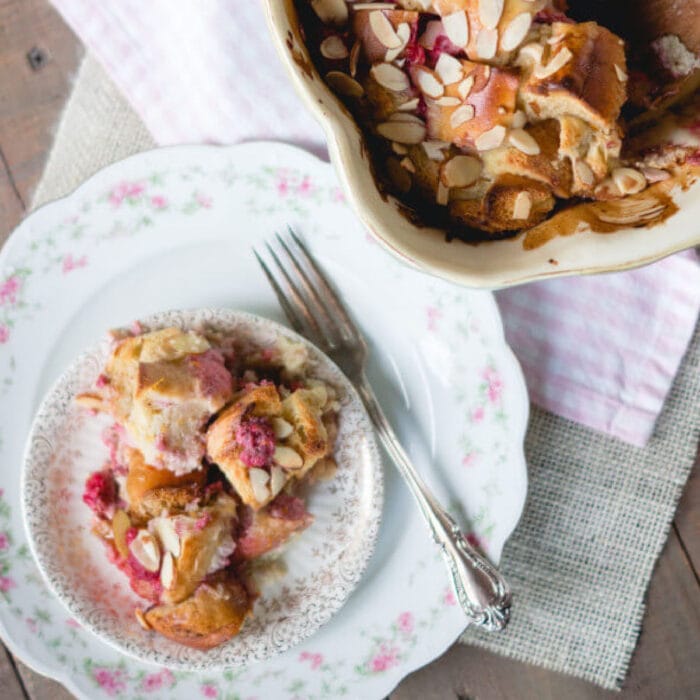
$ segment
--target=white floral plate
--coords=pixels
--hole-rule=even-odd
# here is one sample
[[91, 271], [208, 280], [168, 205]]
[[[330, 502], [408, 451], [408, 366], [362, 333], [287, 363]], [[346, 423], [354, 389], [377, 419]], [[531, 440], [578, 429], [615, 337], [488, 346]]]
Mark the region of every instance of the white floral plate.
[[372, 432], [372, 426], [353, 387], [331, 360], [306, 340], [269, 319], [224, 309], [200, 309], [159, 313], [140, 320], [145, 331], [174, 326], [187, 330], [204, 328], [233, 337], [251, 347], [271, 348], [283, 337], [307, 347], [309, 374], [335, 388], [341, 406], [334, 454], [338, 466], [333, 478], [317, 483], [309, 492], [308, 505], [315, 521], [302, 535], [290, 542], [279, 559], [287, 574], [263, 582], [251, 619], [247, 620], [240, 635], [209, 651], [194, 650], [142, 629], [132, 611], [145, 605], [129, 588], [124, 575], [109, 561], [105, 546], [91, 533], [92, 513], [82, 502], [85, 480], [109, 459], [109, 451], [100, 436], [113, 422], [106, 416], [91, 416], [74, 402], [77, 394], [92, 390], [112, 349], [107, 337], [77, 357], [54, 385], [39, 409], [27, 443], [21, 481], [23, 512], [33, 554], [50, 588], [80, 623], [119, 650], [139, 659], [177, 669], [210, 671], [238, 667], [275, 656], [312, 635], [340, 608], [359, 581], [373, 551], [381, 515], [383, 482], [380, 458]]
[[34, 212], [15, 232], [0, 256], [0, 543], [0, 631], [9, 648], [35, 670], [58, 679], [83, 698], [337, 698], [383, 698], [407, 674], [442, 654], [462, 632], [466, 621], [452, 596], [443, 564], [407, 491], [391, 468], [385, 469], [385, 506], [376, 549], [362, 580], [343, 608], [311, 638], [271, 660], [242, 669], [199, 673], [166, 670], [125, 657], [76, 623], [48, 591], [30, 556], [21, 522], [19, 480], [23, 447], [41, 398], [78, 352], [100, 338], [106, 325], [121, 324], [167, 308], [232, 307], [283, 321], [278, 305], [249, 249], [288, 223], [297, 228], [344, 295], [368, 337], [372, 355], [370, 375], [399, 436], [432, 485], [495, 562], [520, 516], [526, 495], [526, 469], [522, 449], [528, 402], [520, 368], [505, 343], [498, 311], [490, 293], [460, 288], [399, 264], [367, 236], [346, 205], [331, 166], [300, 150], [279, 144], [253, 143], [228, 148], [197, 146], [162, 149], [134, 156], [99, 172], [70, 196]]

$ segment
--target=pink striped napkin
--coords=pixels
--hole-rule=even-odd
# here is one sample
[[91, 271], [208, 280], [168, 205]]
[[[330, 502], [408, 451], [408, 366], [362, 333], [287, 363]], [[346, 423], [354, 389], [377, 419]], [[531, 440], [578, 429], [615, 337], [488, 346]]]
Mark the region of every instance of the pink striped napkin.
[[[175, 5], [167, 0], [53, 0], [54, 4], [122, 90], [159, 144], [202, 142], [228, 143], [253, 139], [277, 139], [294, 142], [323, 154], [323, 132], [304, 108], [287, 79], [269, 39], [260, 4], [229, 0], [181, 0]], [[700, 309], [700, 268], [694, 251], [674, 256], [642, 270], [598, 277], [549, 281], [498, 293], [509, 341], [522, 362], [533, 402], [553, 412], [636, 445], [646, 444], [688, 343]]]

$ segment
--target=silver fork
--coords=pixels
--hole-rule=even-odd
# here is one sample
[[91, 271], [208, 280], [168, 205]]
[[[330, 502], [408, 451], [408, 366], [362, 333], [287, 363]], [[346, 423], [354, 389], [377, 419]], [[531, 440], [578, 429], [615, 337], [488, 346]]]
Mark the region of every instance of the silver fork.
[[377, 400], [365, 374], [368, 352], [365, 340], [304, 244], [290, 228], [287, 240], [276, 233], [277, 250], [267, 243], [266, 248], [277, 270], [276, 276], [255, 249], [254, 253], [286, 315], [295, 330], [316, 344], [339, 366], [356, 388], [384, 446], [409, 487], [447, 563], [453, 586], [461, 605], [471, 622], [489, 630], [502, 630], [508, 622], [511, 602], [509, 586], [498, 570], [470, 545], [455, 521], [434, 497], [404, 451]]

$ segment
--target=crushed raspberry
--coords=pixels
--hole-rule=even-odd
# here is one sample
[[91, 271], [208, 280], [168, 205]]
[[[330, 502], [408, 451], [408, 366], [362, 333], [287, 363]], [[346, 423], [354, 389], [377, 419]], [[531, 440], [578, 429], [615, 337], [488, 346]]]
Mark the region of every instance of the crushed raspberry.
[[269, 421], [263, 417], [251, 417], [241, 422], [236, 429], [235, 436], [236, 441], [242, 448], [240, 459], [249, 467], [262, 467], [269, 463], [275, 449], [275, 437], [273, 429]]
[[406, 59], [406, 64], [408, 68], [414, 65], [424, 65], [426, 58], [424, 48], [417, 43], [409, 44], [405, 47], [404, 56]]
[[224, 353], [213, 349], [202, 353], [189, 355], [187, 359], [188, 364], [199, 383], [202, 393], [206, 396], [228, 396], [233, 390], [231, 374], [226, 367]]
[[433, 49], [428, 51], [429, 62], [432, 68], [434, 67], [438, 60], [441, 54], [446, 53], [453, 56], [460, 55], [463, 51], [463, 49], [453, 44], [447, 36], [441, 34], [436, 39], [433, 46]]
[[95, 383], [96, 387], [98, 388], [102, 388], [106, 386], [110, 383], [108, 377], [104, 374], [100, 374], [97, 379]]
[[575, 24], [575, 21], [566, 16], [563, 12], [551, 9], [545, 9], [538, 12], [533, 18], [534, 22], [549, 24], [556, 22], [561, 22], [571, 24]]
[[84, 503], [89, 506], [94, 513], [100, 517], [105, 517], [114, 507], [117, 501], [117, 485], [112, 473], [108, 470], [95, 472], [86, 480], [83, 498]]
[[269, 504], [268, 511], [271, 516], [279, 519], [290, 520], [302, 520], [307, 514], [307, 512], [304, 501], [300, 498], [281, 493]]
[[426, 119], [427, 115], [427, 104], [423, 95], [421, 93], [419, 100], [416, 110], [416, 114], [421, 118]]
[[700, 166], [700, 150], [696, 150], [693, 154], [688, 155], [686, 158], [686, 162], [692, 165]]
[[[159, 572], [151, 572], [145, 569], [130, 551], [128, 558], [117, 557], [115, 561], [116, 565], [128, 576], [132, 590], [140, 596], [148, 599], [154, 602], [158, 602], [163, 589], [159, 576]], [[126, 533], [126, 541], [128, 545], [134, 540], [138, 533], [136, 528], [130, 527]]]
[[110, 466], [114, 469], [121, 466], [119, 461], [117, 458], [120, 442], [124, 435], [124, 427], [117, 423], [113, 423], [112, 425], [105, 428], [101, 434], [101, 439], [103, 443], [109, 450], [109, 458]]
[[194, 528], [196, 531], [200, 531], [204, 529], [211, 521], [211, 517], [210, 513], [206, 512], [196, 520], [194, 524]]

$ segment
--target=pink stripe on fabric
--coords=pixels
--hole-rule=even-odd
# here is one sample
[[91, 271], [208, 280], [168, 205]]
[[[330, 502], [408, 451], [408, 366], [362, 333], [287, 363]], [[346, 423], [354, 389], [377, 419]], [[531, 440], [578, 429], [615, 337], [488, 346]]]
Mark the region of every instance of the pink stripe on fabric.
[[[54, 4], [115, 81], [159, 144], [206, 142], [228, 143], [260, 137], [300, 143], [318, 153], [324, 151], [324, 135], [298, 98], [272, 46], [259, 2], [235, 3], [231, 0], [179, 0], [176, 13], [167, 0], [53, 0]], [[649, 438], [688, 343], [700, 309], [700, 269], [695, 252], [687, 251], [640, 270], [597, 277], [547, 281], [497, 293], [508, 340], [521, 361], [533, 402], [564, 417], [640, 446]]]

